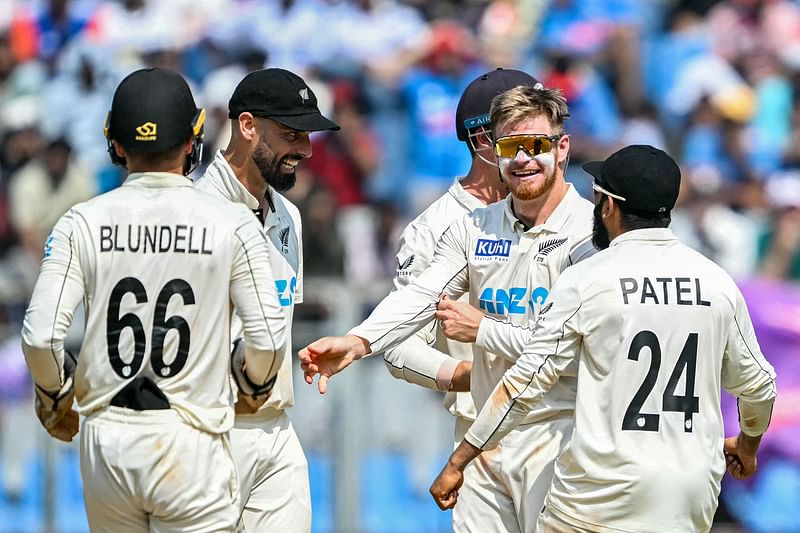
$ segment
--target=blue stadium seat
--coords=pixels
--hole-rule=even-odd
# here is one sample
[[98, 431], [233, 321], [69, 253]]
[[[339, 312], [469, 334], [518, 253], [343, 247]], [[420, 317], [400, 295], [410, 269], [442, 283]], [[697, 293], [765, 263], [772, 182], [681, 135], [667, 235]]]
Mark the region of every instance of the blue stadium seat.
[[79, 455], [75, 450], [69, 449], [59, 454], [56, 484], [56, 528], [59, 533], [89, 533], [88, 522], [86, 518], [80, 474]]
[[307, 457], [309, 468], [310, 487], [312, 511], [312, 533], [333, 533], [333, 504], [331, 496], [333, 487], [332, 474], [332, 466], [330, 457], [317, 453], [307, 453]]

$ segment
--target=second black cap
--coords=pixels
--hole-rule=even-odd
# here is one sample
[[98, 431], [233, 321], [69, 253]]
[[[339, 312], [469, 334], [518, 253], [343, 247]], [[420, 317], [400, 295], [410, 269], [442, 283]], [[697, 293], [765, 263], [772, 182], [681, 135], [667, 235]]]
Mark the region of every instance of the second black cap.
[[498, 68], [478, 77], [469, 84], [462, 94], [456, 110], [456, 132], [459, 140], [466, 142], [468, 137], [468, 130], [481, 126], [488, 126], [490, 122], [490, 113], [491, 103], [494, 97], [510, 89], [523, 85], [538, 88], [543, 88], [542, 83], [532, 76], [519, 70]]
[[635, 213], [650, 214], [668, 213], [674, 207], [679, 193], [681, 177], [680, 168], [673, 158], [663, 151], [650, 145], [629, 145], [615, 152], [604, 161], [591, 161], [583, 164], [582, 168], [595, 178], [597, 184], [612, 193], [622, 197], [622, 208]]
[[316, 96], [301, 77], [287, 70], [279, 68], [270, 68], [250, 72], [237, 86], [229, 102], [229, 118], [236, 119], [242, 112], [249, 112], [256, 116], [271, 119], [295, 130], [306, 131], [339, 130], [340, 126], [322, 115], [318, 107]]

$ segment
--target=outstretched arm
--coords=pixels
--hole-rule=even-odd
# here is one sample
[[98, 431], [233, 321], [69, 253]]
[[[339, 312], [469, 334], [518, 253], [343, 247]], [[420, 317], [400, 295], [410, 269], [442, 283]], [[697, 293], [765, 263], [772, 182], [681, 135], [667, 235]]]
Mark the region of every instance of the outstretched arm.
[[371, 353], [381, 353], [408, 339], [433, 319], [437, 301], [442, 293], [456, 298], [468, 290], [468, 270], [464, 240], [465, 230], [462, 222], [452, 224], [438, 242], [432, 263], [413, 283], [389, 294], [375, 309], [366, 321], [352, 329], [346, 337], [328, 337], [311, 344], [299, 353], [306, 377], [306, 381], [310, 383], [316, 373], [322, 374], [323, 369], [328, 372], [324, 384], [320, 389], [327, 388], [327, 380], [334, 374], [344, 369], [355, 360]]
[[371, 353], [369, 343], [366, 339], [353, 335], [348, 335], [339, 337], [324, 337], [310, 344], [298, 352], [305, 380], [308, 384], [312, 384], [314, 375], [319, 375], [318, 390], [323, 395], [327, 390], [327, 382], [333, 375], [339, 373], [355, 361]]

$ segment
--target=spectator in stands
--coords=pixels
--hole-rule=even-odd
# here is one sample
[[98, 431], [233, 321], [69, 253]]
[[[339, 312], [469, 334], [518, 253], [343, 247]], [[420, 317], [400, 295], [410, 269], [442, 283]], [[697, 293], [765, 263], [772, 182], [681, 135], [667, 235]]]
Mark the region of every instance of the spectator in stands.
[[34, 159], [16, 173], [11, 180], [10, 192], [12, 223], [34, 265], [40, 261], [48, 235], [57, 220], [74, 205], [93, 197], [95, 191], [91, 176], [80, 163], [72, 157], [72, 147], [66, 139], [58, 138], [48, 143], [41, 157]]

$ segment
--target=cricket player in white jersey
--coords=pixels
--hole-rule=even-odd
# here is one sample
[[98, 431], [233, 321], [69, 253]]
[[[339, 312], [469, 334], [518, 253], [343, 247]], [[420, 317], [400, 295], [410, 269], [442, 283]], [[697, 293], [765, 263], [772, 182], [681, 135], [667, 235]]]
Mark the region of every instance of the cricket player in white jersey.
[[[118, 85], [108, 117], [106, 134], [112, 161], [127, 167], [129, 175], [121, 187], [74, 207], [58, 221], [47, 242], [42, 267], [24, 322], [23, 350], [35, 384], [37, 415], [51, 435], [69, 442], [78, 430], [78, 414], [71, 409], [74, 396], [84, 420], [80, 441], [81, 469], [88, 520], [92, 532], [236, 531], [239, 495], [228, 433], [234, 422], [234, 395], [231, 385], [230, 324], [231, 304], [244, 324], [245, 342], [237, 351], [238, 373], [258, 388], [270, 380], [286, 341], [286, 322], [276, 296], [265, 235], [249, 210], [194, 189], [188, 175], [201, 157], [204, 110], [197, 109], [186, 81], [170, 69], [148, 68], [132, 73]], [[85, 302], [87, 319], [84, 339], [77, 366], [63, 348], [64, 336], [81, 299]]]
[[[761, 353], [743, 297], [730, 276], [710, 260], [678, 242], [668, 227], [680, 184], [680, 169], [668, 154], [651, 146], [635, 145], [621, 149], [606, 160], [583, 165], [595, 179], [595, 245], [607, 249], [567, 271], [555, 282], [546, 311], [542, 311], [529, 343], [515, 365], [507, 371], [430, 491], [443, 509], [456, 503], [461, 470], [466, 462], [492, 448], [548, 398], [549, 391], [558, 386], [566, 371], [579, 361], [575, 430], [556, 464], [555, 475], [538, 526], [540, 532], [609, 531], [708, 531], [711, 526], [726, 465], [733, 476], [741, 479], [755, 472], [757, 446], [769, 423], [776, 391], [774, 370]], [[721, 387], [738, 397], [741, 433], [725, 440], [719, 399]]]
[[[326, 337], [311, 344], [299, 352], [308, 383], [318, 373], [320, 392], [326, 391], [328, 378], [361, 357], [394, 347], [431, 322], [440, 298], [456, 299], [468, 291], [470, 304], [486, 313], [475, 331], [459, 331], [457, 340], [475, 342], [471, 379], [471, 393], [476, 407], [482, 406], [499, 380], [523, 349], [529, 326], [546, 299], [551, 286], [564, 269], [595, 250], [591, 243], [591, 204], [564, 181], [563, 173], [569, 150], [569, 139], [562, 124], [567, 114], [567, 103], [557, 90], [520, 86], [496, 96], [491, 109], [492, 137], [502, 177], [511, 191], [508, 199], [474, 211], [451, 225], [438, 241], [430, 266], [410, 284], [386, 297], [367, 320], [343, 337]], [[503, 442], [502, 452], [486, 454], [476, 463], [475, 482], [461, 493], [470, 503], [462, 508], [459, 531], [484, 532], [532, 531], [552, 476], [552, 465], [571, 429], [574, 405], [575, 377], [551, 392], [545, 406], [527, 416], [525, 425]], [[444, 322], [444, 333], [460, 310], [449, 308], [438, 313]]]
[[[397, 257], [398, 269], [394, 282], [396, 289], [406, 286], [430, 265], [436, 244], [450, 225], [475, 210], [500, 200], [508, 194], [508, 188], [498, 176], [497, 158], [491, 141], [490, 122], [490, 107], [493, 98], [504, 91], [523, 85], [542, 88], [540, 82], [528, 74], [518, 70], [497, 68], [478, 77], [469, 84], [462, 94], [456, 110], [456, 130], [458, 139], [466, 143], [472, 157], [472, 163], [466, 176], [456, 178], [448, 191], [408, 225], [402, 233]], [[476, 414], [469, 386], [472, 356], [472, 345], [446, 338], [435, 320], [398, 346], [384, 352], [384, 359], [391, 374], [399, 379], [445, 393], [444, 407], [455, 416], [454, 447], [460, 443]], [[458, 531], [461, 519], [459, 506], [453, 513], [454, 528]], [[484, 316], [482, 311], [464, 306], [466, 312], [473, 309], [478, 321]], [[465, 470], [464, 483], [470, 484], [472, 468]], [[457, 301], [468, 302], [469, 295], [465, 294]]]
[[[268, 265], [275, 277], [275, 287], [289, 333], [295, 305], [302, 302], [303, 288], [301, 221], [298, 209], [280, 193], [294, 186], [296, 164], [312, 154], [309, 131], [338, 130], [339, 126], [320, 114], [315, 94], [298, 75], [283, 69], [271, 68], [249, 73], [237, 86], [229, 102], [229, 115], [232, 130], [230, 144], [216, 155], [206, 172], [196, 183], [197, 188], [246, 206], [255, 212], [263, 224], [270, 249]], [[287, 342], [279, 357], [276, 379], [270, 386], [254, 395], [241, 390], [237, 404], [235, 427], [231, 432], [231, 441], [238, 468], [241, 493], [241, 529], [248, 532], [277, 531], [284, 533], [307, 533], [311, 527], [311, 505], [307, 461], [285, 409], [294, 405], [291, 343]], [[235, 321], [233, 339], [239, 335]]]

